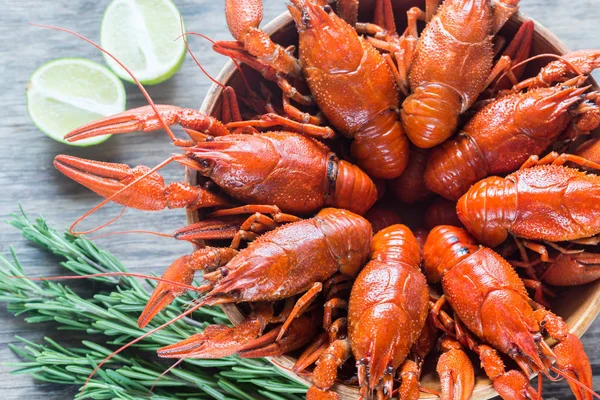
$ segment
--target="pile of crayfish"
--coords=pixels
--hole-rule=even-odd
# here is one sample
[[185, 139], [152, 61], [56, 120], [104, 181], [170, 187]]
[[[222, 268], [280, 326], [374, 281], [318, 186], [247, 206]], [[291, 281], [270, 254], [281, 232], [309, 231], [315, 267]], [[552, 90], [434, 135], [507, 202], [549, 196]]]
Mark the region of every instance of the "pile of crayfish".
[[[600, 144], [589, 136], [600, 124], [600, 97], [587, 78], [600, 64], [600, 49], [552, 56], [546, 65], [525, 79], [525, 66], [529, 61], [535, 24], [525, 21], [514, 37], [502, 37], [502, 27], [517, 12], [519, 0], [426, 0], [426, 9], [410, 8], [404, 33], [398, 34], [391, 0], [377, 0], [372, 21], [358, 22], [358, 1], [339, 0], [336, 7], [323, 0], [290, 0], [289, 9], [299, 36], [289, 47], [277, 44], [261, 29], [262, 7], [260, 0], [225, 0], [227, 23], [235, 41], [214, 42], [214, 50], [237, 61], [247, 85], [239, 91], [223, 86], [219, 118], [171, 105], [149, 105], [85, 125], [65, 136], [71, 141], [107, 134], [165, 129], [181, 152], [160, 165], [175, 161], [200, 174], [200, 184], [177, 182], [166, 184], [155, 168], [91, 161], [65, 155], [55, 157], [56, 169], [114, 203], [143, 210], [171, 208], [203, 209], [204, 220], [176, 231], [173, 238], [197, 244], [195, 251], [176, 260], [167, 268], [138, 321], [142, 328], [176, 298], [190, 289], [202, 294], [196, 306], [237, 303], [247, 314], [238, 326], [213, 325], [181, 342], [159, 349], [158, 356], [172, 358], [265, 357], [291, 353], [298, 357], [293, 370], [313, 380], [307, 399], [337, 399], [336, 382], [359, 386], [360, 399], [417, 399], [422, 391], [436, 392], [442, 399], [468, 399], [474, 390], [476, 358], [503, 399], [541, 399], [542, 378], [567, 379], [576, 399], [599, 397], [593, 390], [591, 366], [580, 341], [550, 308], [561, 287], [585, 284], [600, 278], [600, 252], [596, 251], [600, 229]], [[434, 391], [418, 385], [425, 360], [435, 362], [442, 389]], [[190, 138], [176, 138], [169, 126], [179, 124]], [[203, 271], [204, 284], [193, 287], [195, 271]], [[540, 376], [537, 389], [529, 384], [531, 374]], [[552, 348], [544, 339], [545, 333], [557, 342]]]

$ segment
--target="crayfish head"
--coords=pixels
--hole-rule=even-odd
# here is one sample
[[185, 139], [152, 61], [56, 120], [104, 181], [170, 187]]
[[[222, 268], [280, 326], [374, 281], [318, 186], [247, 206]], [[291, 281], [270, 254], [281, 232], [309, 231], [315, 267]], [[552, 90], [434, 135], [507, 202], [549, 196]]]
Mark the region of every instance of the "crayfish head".
[[569, 111], [572, 107], [582, 100], [582, 97], [589, 87], [563, 86], [554, 87], [535, 89], [523, 95], [519, 95], [521, 98], [515, 109], [514, 119], [518, 127], [529, 136], [533, 137], [546, 138], [556, 137], [563, 131], [572, 118]]
[[364, 312], [356, 323], [350, 324], [349, 329], [349, 336], [352, 348], [359, 370], [359, 379], [366, 374], [366, 381], [358, 383], [362, 386], [368, 386], [370, 392], [380, 388], [386, 380], [385, 375], [394, 376], [396, 370], [404, 360], [409, 351], [412, 344], [408, 330], [409, 322], [406, 313], [396, 306], [390, 303], [375, 305]]
[[299, 53], [302, 64], [309, 68], [313, 67], [331, 73], [341, 73], [349, 71], [355, 71], [360, 65], [364, 52], [361, 41], [354, 28], [347, 24], [342, 18], [338, 17], [329, 5], [319, 5], [309, 0], [291, 0], [292, 5], [287, 6], [295, 21], [299, 34]]
[[199, 171], [202, 175], [210, 178], [226, 192], [230, 193], [250, 185], [255, 186], [263, 182], [278, 164], [279, 156], [271, 141], [259, 135], [230, 135], [215, 138], [215, 140], [200, 143], [190, 149], [187, 154], [188, 158], [183, 163]]

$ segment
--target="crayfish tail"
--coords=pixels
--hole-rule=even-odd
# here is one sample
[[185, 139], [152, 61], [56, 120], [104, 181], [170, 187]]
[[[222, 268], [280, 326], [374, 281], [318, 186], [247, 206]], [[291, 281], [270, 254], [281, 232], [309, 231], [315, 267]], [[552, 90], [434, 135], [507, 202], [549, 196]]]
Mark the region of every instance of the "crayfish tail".
[[417, 87], [410, 96], [405, 99], [402, 105], [401, 115], [402, 125], [407, 136], [414, 145], [421, 148], [431, 148], [443, 142], [453, 134], [457, 125], [462, 107], [462, 101], [457, 91], [446, 85], [436, 83]]

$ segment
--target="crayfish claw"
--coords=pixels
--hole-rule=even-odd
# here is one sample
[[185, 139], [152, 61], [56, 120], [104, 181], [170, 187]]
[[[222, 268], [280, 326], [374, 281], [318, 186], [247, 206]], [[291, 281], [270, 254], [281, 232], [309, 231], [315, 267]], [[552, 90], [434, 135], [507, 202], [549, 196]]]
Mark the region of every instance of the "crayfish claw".
[[493, 384], [494, 388], [503, 399], [528, 400], [539, 399], [538, 393], [534, 388], [530, 386], [529, 380], [522, 372], [515, 370], [511, 370], [494, 379]]
[[474, 370], [470, 360], [463, 350], [459, 349], [451, 349], [441, 355], [437, 365], [437, 371], [440, 377], [442, 389], [442, 394], [441, 399], [465, 400], [471, 397], [474, 387], [475, 379]]
[[578, 382], [589, 389], [593, 388], [592, 374], [591, 365], [580, 340], [572, 334], [568, 334], [565, 338], [560, 341], [553, 349], [557, 359], [556, 363], [558, 368], [566, 375], [574, 379], [574, 380], [569, 379], [569, 384], [573, 393], [577, 400], [592, 399], [590, 392], [585, 390], [575, 382]]
[[177, 230], [174, 234], [174, 238], [178, 240], [194, 241], [203, 240], [233, 239], [240, 229], [243, 223], [247, 218], [244, 216], [232, 216], [216, 219], [206, 219], [202, 221]]
[[125, 164], [101, 162], [64, 155], [58, 155], [54, 161], [54, 166], [65, 175], [103, 197], [113, 201], [124, 206], [142, 210], [153, 211], [162, 210], [166, 208], [181, 208], [185, 207], [193, 209], [216, 206], [229, 206], [233, 203], [228, 197], [205, 190], [199, 186], [195, 186], [180, 182], [175, 182], [165, 185], [163, 177], [157, 171], [152, 171], [149, 167], [141, 165], [132, 168]]
[[137, 325], [141, 328], [145, 327], [159, 312], [167, 306], [178, 296], [184, 293], [187, 289], [181, 287], [176, 285], [177, 282], [187, 285], [191, 284], [193, 280], [194, 272], [189, 265], [191, 256], [186, 255], [179, 258], [166, 269], [161, 278], [175, 283], [170, 283], [162, 281], [156, 286], [146, 306], [139, 317]]
[[[73, 130], [65, 135], [66, 140], [73, 142], [88, 138], [109, 134], [117, 134], [138, 131], [148, 132], [162, 128], [163, 126], [154, 109], [150, 106], [145, 106], [133, 109], [111, 116], [94, 121]], [[178, 115], [182, 108], [169, 105], [155, 105], [156, 108], [159, 112], [164, 122], [168, 125], [176, 124], [179, 118]]]
[[551, 337], [557, 340], [558, 344], [552, 348], [553, 355], [555, 356], [558, 369], [550, 368], [557, 372], [562, 376], [567, 377], [571, 389], [577, 400], [591, 400], [593, 391], [592, 372], [590, 363], [581, 342], [576, 336], [569, 332], [568, 326], [562, 319], [546, 309], [539, 309], [534, 312], [537, 319]]
[[318, 331], [321, 318], [317, 318], [317, 314], [308, 315], [304, 315], [295, 319], [290, 325], [284, 336], [279, 341], [276, 338], [280, 331], [281, 327], [276, 328], [261, 337], [247, 343], [240, 348], [237, 353], [240, 357], [247, 358], [255, 358], [280, 355], [299, 349], [312, 340]]
[[[130, 110], [89, 123], [74, 130], [65, 135], [65, 139], [72, 142], [92, 137], [109, 134], [118, 134], [139, 131], [147, 132], [154, 131], [177, 124], [193, 132], [204, 132], [213, 136], [222, 136], [230, 133], [221, 122], [196, 110], [183, 108], [171, 105], [158, 105], [152, 106], [148, 105]], [[174, 136], [170, 136], [173, 140], [177, 140]]]
[[206, 247], [194, 251], [190, 256], [186, 255], [179, 258], [168, 267], [161, 278], [167, 281], [162, 281], [157, 285], [138, 320], [139, 327], [143, 327], [176, 298], [184, 293], [189, 289], [194, 289], [199, 292], [204, 292], [212, 289], [212, 284], [205, 285], [199, 288], [191, 288], [195, 271], [202, 270], [209, 272], [214, 271], [228, 263], [238, 252], [230, 248]]
[[328, 390], [324, 390], [317, 387], [313, 385], [306, 393], [306, 400], [341, 400], [341, 397], [336, 393]]
[[159, 357], [168, 358], [222, 358], [236, 353], [241, 346], [249, 341], [258, 337], [264, 329], [265, 323], [262, 319], [256, 318], [248, 318], [238, 325], [234, 327], [229, 327], [222, 325], [210, 325], [201, 333], [195, 334], [184, 340], [174, 344], [160, 348], [157, 352]]
[[[166, 208], [167, 202], [163, 193], [164, 187], [164, 179], [156, 172], [148, 174], [150, 168], [142, 165], [132, 168], [125, 164], [101, 162], [65, 155], [57, 155], [54, 161], [55, 168], [68, 177], [105, 198], [109, 198], [116, 203], [138, 209], [154, 211]], [[128, 187], [129, 184], [147, 173], [148, 175], [133, 186]]]

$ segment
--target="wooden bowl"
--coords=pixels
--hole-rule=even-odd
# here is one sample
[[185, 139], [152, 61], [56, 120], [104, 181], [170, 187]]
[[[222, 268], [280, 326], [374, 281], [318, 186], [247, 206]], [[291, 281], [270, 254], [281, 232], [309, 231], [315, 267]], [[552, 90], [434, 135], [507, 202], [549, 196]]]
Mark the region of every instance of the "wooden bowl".
[[[600, 281], [568, 290], [553, 306], [553, 311], [564, 319], [572, 332], [580, 338], [593, 322], [600, 310]], [[293, 21], [289, 13], [284, 13], [262, 27], [271, 36], [275, 42], [287, 45], [297, 42], [297, 32]], [[536, 21], [532, 51], [532, 55], [545, 53], [564, 54], [569, 49], [553, 34]], [[230, 60], [221, 71], [217, 80], [234, 88], [240, 93], [244, 93], [240, 72], [236, 68]], [[213, 84], [200, 109], [203, 113], [219, 117], [221, 100], [221, 88]], [[425, 7], [425, 0], [394, 0], [394, 8], [398, 29], [401, 33], [406, 25], [406, 10], [413, 6]], [[497, 395], [490, 382], [482, 371], [478, 369], [473, 399], [488, 399]], [[311, 386], [310, 381], [291, 372], [291, 368], [295, 362], [295, 357], [281, 356], [269, 359], [286, 374], [299, 381]], [[510, 40], [526, 17], [519, 13], [509, 21], [500, 33]], [[437, 390], [439, 386], [437, 374], [431, 367], [430, 370], [425, 370], [421, 382], [424, 387]], [[236, 305], [229, 304], [221, 306], [233, 324], [238, 324], [245, 318]], [[358, 399], [358, 387], [339, 384], [333, 387], [344, 399]], [[372, 20], [374, 0], [361, 0], [360, 7], [359, 20], [364, 21]], [[548, 62], [548, 59], [532, 61], [528, 66], [524, 77], [535, 75], [541, 66]], [[186, 169], [185, 179], [187, 183], [198, 184], [198, 178], [196, 171]], [[201, 213], [194, 211], [187, 211], [187, 220], [189, 224], [201, 221]], [[244, 69], [250, 76], [259, 77], [248, 69]], [[437, 398], [423, 393], [421, 398]]]

